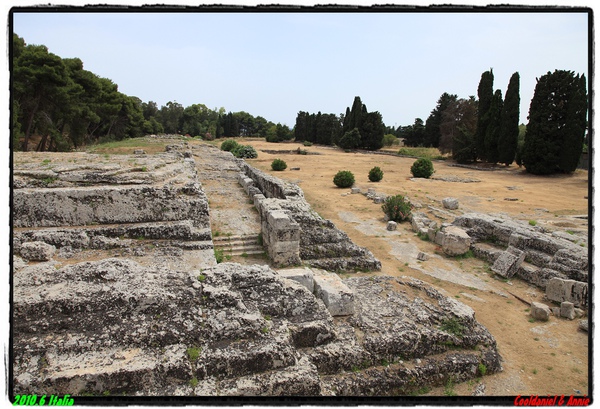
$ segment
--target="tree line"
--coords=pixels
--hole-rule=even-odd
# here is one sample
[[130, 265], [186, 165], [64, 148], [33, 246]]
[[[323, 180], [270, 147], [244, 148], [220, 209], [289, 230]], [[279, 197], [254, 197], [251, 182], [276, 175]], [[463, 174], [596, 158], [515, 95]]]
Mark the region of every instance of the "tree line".
[[325, 114], [320, 113], [312, 114], [302, 111], [298, 113], [294, 129], [295, 140], [312, 142], [327, 145], [336, 145], [344, 149], [356, 149], [377, 150], [383, 147], [383, 140], [386, 129], [379, 111], [368, 112], [366, 105], [362, 103], [361, 98], [356, 95], [351, 108], [347, 106], [345, 115]]
[[[384, 134], [392, 134], [402, 139], [407, 146], [437, 147], [443, 153], [451, 153], [453, 159], [460, 163], [485, 162], [509, 165], [515, 161], [532, 173], [574, 172], [586, 139], [588, 100], [585, 76], [562, 70], [551, 71], [538, 79], [529, 112], [528, 125], [519, 125], [520, 79], [518, 71], [511, 76], [504, 98], [500, 89], [494, 90], [494, 77], [492, 69], [482, 74], [477, 90], [477, 97], [461, 98], [454, 94], [443, 93], [426, 121], [416, 118], [413, 124], [396, 128], [386, 126], [379, 111], [369, 112], [358, 95], [342, 115], [298, 112], [294, 129], [245, 112], [226, 112], [224, 108], [211, 109], [201, 103], [185, 107], [173, 100], [159, 108], [154, 101], [145, 102], [119, 92], [116, 84], [83, 68], [83, 62], [77, 58], [63, 58], [51, 53], [42, 45], [26, 45], [24, 39], [13, 33], [12, 45], [11, 108], [11, 146], [13, 150], [66, 151], [103, 140], [119, 140], [157, 133], [181, 134], [211, 139], [223, 137], [262, 137], [271, 142], [279, 142], [293, 139], [349, 149], [377, 150], [384, 146]], [[35, 134], [35, 146], [31, 141]]]
[[559, 172], [570, 173], [576, 169], [585, 141], [587, 125], [587, 96], [585, 76], [564, 70], [549, 72], [538, 79], [530, 107], [527, 125], [519, 124], [520, 78], [518, 71], [511, 76], [504, 99], [500, 89], [494, 90], [494, 75], [491, 69], [482, 74], [477, 91], [477, 97], [461, 98], [454, 94], [443, 93], [425, 122], [417, 117], [412, 125], [399, 127], [393, 134], [403, 139], [406, 146], [438, 147], [442, 153], [451, 153], [453, 159], [460, 163], [472, 163], [476, 161], [509, 165], [516, 161], [519, 166], [523, 165], [529, 173], [544, 174]]
[[[101, 77], [83, 68], [83, 62], [77, 58], [62, 58], [52, 53], [43, 45], [26, 45], [25, 40], [13, 33], [12, 45], [11, 110], [11, 145], [13, 150], [66, 151], [102, 140], [119, 140], [151, 134], [167, 133], [200, 136], [206, 139], [229, 136], [252, 136], [265, 137], [282, 133], [281, 128], [287, 131], [286, 138], [290, 138], [291, 131], [260, 116], [254, 116], [246, 112], [226, 112], [224, 108], [211, 109], [203, 104], [194, 104], [187, 107], [172, 101], [159, 108], [154, 101], [144, 102], [136, 97], [126, 95], [118, 91], [118, 86], [109, 79]], [[35, 145], [30, 144], [34, 135], [38, 136]]]

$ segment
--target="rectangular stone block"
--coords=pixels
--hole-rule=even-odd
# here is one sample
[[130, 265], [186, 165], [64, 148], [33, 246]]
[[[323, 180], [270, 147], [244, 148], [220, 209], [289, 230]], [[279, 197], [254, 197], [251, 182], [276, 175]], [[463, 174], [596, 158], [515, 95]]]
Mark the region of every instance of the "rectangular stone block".
[[354, 314], [354, 293], [346, 286], [338, 275], [321, 270], [316, 272], [314, 276], [315, 290], [315, 295], [322, 300], [328, 309], [332, 316], [342, 316]]
[[577, 281], [558, 278], [553, 278], [548, 281], [546, 288], [546, 296], [549, 300], [557, 302], [570, 302], [577, 306], [583, 306], [587, 305], [588, 287], [587, 283]]

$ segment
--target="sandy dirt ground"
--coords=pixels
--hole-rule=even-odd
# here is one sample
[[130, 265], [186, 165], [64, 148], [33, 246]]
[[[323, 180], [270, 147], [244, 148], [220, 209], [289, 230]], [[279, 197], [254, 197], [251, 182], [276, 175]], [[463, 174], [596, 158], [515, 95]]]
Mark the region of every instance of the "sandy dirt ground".
[[[352, 170], [356, 179], [355, 186], [364, 190], [371, 188], [388, 195], [403, 194], [424, 207], [419, 210], [437, 215], [439, 221], [449, 221], [466, 211], [508, 215], [525, 223], [533, 222], [550, 230], [561, 230], [587, 237], [588, 219], [580, 217], [588, 214], [588, 172], [577, 170], [573, 175], [531, 176], [515, 165], [490, 171], [451, 166], [451, 161], [434, 161], [435, 172], [432, 179], [414, 179], [409, 170], [415, 158], [373, 154], [349, 153], [333, 148], [316, 146], [306, 147], [297, 143], [272, 144], [257, 139], [242, 142], [254, 146], [259, 154], [258, 158], [247, 161], [254, 166], [300, 186], [307, 200], [321, 216], [331, 220], [357, 244], [369, 248], [382, 263], [381, 272], [359, 274], [409, 275], [430, 283], [473, 308], [477, 318], [494, 336], [503, 359], [503, 372], [482, 378], [486, 396], [547, 395], [587, 395], [589, 391], [588, 354], [588, 334], [577, 329], [578, 320], [570, 321], [552, 316], [548, 322], [531, 322], [527, 306], [511, 294], [527, 300], [545, 302], [543, 291], [518, 279], [500, 280], [494, 276], [486, 262], [474, 258], [458, 260], [443, 256], [435, 244], [419, 239], [407, 223], [399, 224], [397, 232], [387, 232], [381, 207], [361, 194], [349, 194], [350, 190], [337, 188], [332, 181], [338, 170]], [[470, 395], [480, 382], [473, 381], [453, 386], [453, 392], [459, 395]], [[460, 203], [459, 209], [451, 212], [443, 209], [441, 199], [454, 196]], [[378, 165], [384, 172], [383, 180], [376, 183], [368, 181], [368, 171]], [[288, 168], [281, 172], [273, 172], [269, 166], [276, 157], [285, 160]], [[431, 259], [422, 262], [415, 259], [419, 251], [427, 253]], [[444, 395], [444, 388], [435, 388], [427, 393], [431, 395]], [[298, 148], [307, 150], [308, 156], [292, 153]]]

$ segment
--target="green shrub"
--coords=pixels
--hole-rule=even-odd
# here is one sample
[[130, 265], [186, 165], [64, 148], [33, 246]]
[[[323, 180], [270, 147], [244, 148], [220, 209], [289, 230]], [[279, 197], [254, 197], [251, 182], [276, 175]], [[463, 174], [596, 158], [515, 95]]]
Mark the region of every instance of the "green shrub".
[[398, 140], [398, 139], [395, 135], [391, 134], [385, 134], [383, 138], [383, 145], [387, 147], [390, 147], [394, 145]]
[[235, 148], [239, 146], [239, 145], [237, 142], [237, 141], [229, 139], [222, 142], [220, 150], [227, 151], [232, 152]]
[[426, 158], [420, 158], [415, 161], [411, 167], [411, 172], [414, 177], [421, 178], [429, 178], [434, 172], [433, 164], [431, 160]]
[[308, 147], [313, 145], [313, 143], [309, 141], [305, 141], [304, 140], [303, 145]]
[[246, 145], [239, 145], [236, 147], [231, 151], [234, 156], [238, 158], [243, 158], [243, 159], [247, 158], [250, 159], [257, 158], [258, 155], [256, 151], [252, 146]]
[[288, 167], [287, 166], [286, 162], [280, 159], [274, 159], [271, 165], [272, 170], [275, 171], [282, 171], [286, 169]]
[[382, 180], [384, 172], [378, 167], [373, 167], [369, 172], [368, 177], [371, 182], [378, 182]]
[[387, 215], [389, 220], [397, 222], [401, 222], [408, 219], [411, 213], [412, 205], [407, 201], [403, 195], [396, 195], [387, 197], [382, 207], [383, 212]]
[[333, 180], [334, 184], [339, 187], [341, 188], [345, 188], [350, 187], [354, 184], [355, 180], [353, 173], [349, 171], [339, 171], [335, 176]]

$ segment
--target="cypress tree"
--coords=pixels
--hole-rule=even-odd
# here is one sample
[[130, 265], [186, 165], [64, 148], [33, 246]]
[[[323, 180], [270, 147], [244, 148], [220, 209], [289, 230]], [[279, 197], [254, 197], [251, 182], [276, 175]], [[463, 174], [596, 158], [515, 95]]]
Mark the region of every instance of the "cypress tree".
[[488, 112], [490, 108], [494, 94], [493, 87], [493, 82], [494, 78], [492, 69], [483, 73], [482, 72], [477, 94], [479, 99], [478, 106], [478, 115], [477, 128], [475, 136], [476, 144], [476, 149], [478, 157], [482, 160], [487, 161], [485, 145], [485, 141], [489, 120], [489, 116]]
[[518, 72], [515, 72], [510, 79], [506, 94], [502, 112], [498, 142], [498, 162], [503, 163], [507, 166], [511, 164], [515, 158], [518, 143], [519, 127], [519, 108], [520, 100], [519, 91], [520, 77]]
[[488, 162], [493, 163], [497, 163], [499, 158], [498, 146], [498, 142], [500, 131], [500, 127], [503, 103], [501, 90], [496, 90], [492, 99], [490, 107], [488, 111], [488, 122], [484, 142], [485, 156]]
[[383, 138], [385, 129], [380, 112], [371, 112], [364, 114], [362, 126], [360, 133], [361, 135], [361, 147], [368, 150], [377, 150], [383, 148]]
[[457, 95], [444, 92], [437, 101], [437, 105], [431, 112], [425, 123], [425, 126], [422, 145], [426, 147], [439, 147], [439, 144], [441, 135], [440, 126], [443, 120], [443, 112], [450, 106], [456, 102], [458, 98]]
[[585, 76], [575, 76], [572, 71], [555, 70], [553, 74], [549, 72], [538, 80], [535, 89], [529, 112], [529, 121], [527, 125], [522, 157], [523, 164], [528, 172], [536, 174], [548, 174], [558, 172], [570, 173], [575, 170], [582, 150], [586, 127], [587, 98]]

